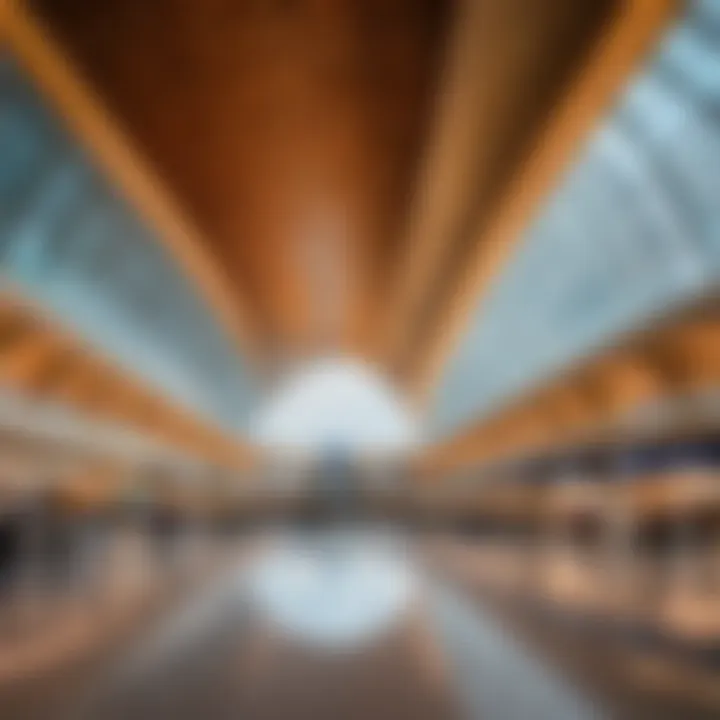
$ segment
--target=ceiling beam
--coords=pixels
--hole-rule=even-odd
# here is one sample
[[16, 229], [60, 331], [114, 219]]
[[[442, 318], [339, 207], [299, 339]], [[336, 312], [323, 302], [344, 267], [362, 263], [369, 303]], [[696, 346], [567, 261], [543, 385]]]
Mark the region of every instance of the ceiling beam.
[[232, 287], [231, 280], [207, 250], [208, 243], [181, 210], [118, 124], [79, 73], [71, 60], [43, 23], [32, 13], [24, 0], [1, 0], [0, 5], [0, 41], [7, 45], [39, 89], [58, 111], [62, 119], [84, 147], [88, 150], [114, 186], [121, 192], [167, 247], [187, 276], [205, 299], [244, 357], [254, 360], [257, 368], [261, 367], [258, 335], [236, 289]]
[[[482, 296], [519, 244], [523, 231], [576, 153], [581, 142], [597, 124], [640, 61], [652, 47], [678, 4], [675, 0], [620, 0], [617, 12], [604, 25], [600, 34], [553, 108], [550, 118], [538, 128], [529, 148], [495, 200], [490, 215], [470, 231], [468, 248], [448, 279], [432, 276], [442, 264], [441, 255], [454, 252], [451, 235], [425, 231], [422, 226], [448, 231], [466, 201], [471, 174], [466, 158], [476, 155], [476, 144], [489, 139], [472, 132], [471, 120], [479, 122], [482, 108], [475, 106], [471, 92], [447, 94], [451, 105], [434, 146], [437, 156], [430, 160], [429, 188], [445, 184], [436, 225], [424, 216], [416, 231], [420, 240], [411, 249], [417, 260], [405, 259], [408, 264], [398, 302], [402, 315], [394, 319], [388, 335], [396, 339], [390, 358], [414, 398], [426, 399]], [[470, 66], [467, 49], [457, 49], [456, 89], [466, 86]], [[418, 298], [420, 294], [439, 291], [428, 309]], [[460, 34], [473, 32], [465, 27]], [[465, 38], [459, 45], [470, 43]]]
[[234, 469], [246, 469], [254, 462], [254, 453], [249, 446], [156, 393], [142, 382], [97, 353], [15, 291], [5, 290], [0, 296], [0, 385], [34, 400], [62, 404], [87, 417], [153, 437], [182, 456], [193, 457], [200, 461]]
[[45, 334], [40, 334], [33, 332], [22, 337], [20, 341], [5, 348], [0, 357], [0, 377], [4, 383], [9, 383], [18, 388], [25, 390], [31, 387], [37, 374], [43, 371], [47, 364], [52, 362], [61, 348], [57, 343], [57, 339]]
[[412, 339], [416, 317], [448, 249], [448, 238], [457, 234], [464, 210], [471, 201], [476, 172], [475, 148], [484, 103], [483, 84], [473, 80], [483, 59], [483, 50], [488, 44], [482, 42], [484, 3], [462, 0], [453, 19], [444, 66], [441, 73], [429, 140], [419, 167], [419, 179], [411, 210], [406, 241], [390, 287], [391, 301], [387, 303], [387, 311], [381, 320], [379, 353], [390, 367]]
[[[429, 448], [421, 462], [424, 467], [443, 472], [466, 465], [499, 461], [568, 447], [572, 444], [633, 432], [633, 423], [641, 424], [638, 411], [675, 398], [691, 397], [720, 389], [720, 311], [708, 313], [702, 310], [668, 318], [657, 326], [628, 338], [624, 342], [573, 368], [557, 379], [490, 417], [481, 420], [452, 437]], [[575, 404], [579, 410], [567, 413], [568, 402]]]

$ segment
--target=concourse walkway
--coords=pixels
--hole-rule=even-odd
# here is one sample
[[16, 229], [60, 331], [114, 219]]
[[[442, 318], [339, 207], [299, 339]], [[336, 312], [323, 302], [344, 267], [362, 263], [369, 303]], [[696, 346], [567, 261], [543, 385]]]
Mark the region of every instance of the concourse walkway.
[[[185, 719], [316, 720], [388, 718], [395, 720], [452, 720], [456, 718], [579, 720], [603, 716], [597, 707], [498, 626], [493, 619], [450, 584], [431, 579], [415, 549], [394, 537], [379, 545], [371, 533], [347, 539], [332, 561], [337, 562], [350, 547], [359, 547], [358, 556], [365, 563], [365, 542], [371, 546], [376, 567], [384, 562], [381, 553], [389, 553], [396, 564], [403, 557], [412, 576], [412, 589], [399, 594], [404, 602], [382, 617], [376, 612], [377, 629], [366, 627], [367, 637], [343, 638], [342, 622], [349, 628], [353, 618], [337, 609], [344, 602], [342, 592], [332, 590], [329, 604], [304, 628], [292, 628], [292, 603], [263, 609], [257, 589], [259, 577], [267, 576], [274, 540], [257, 553], [256, 562], [238, 561], [127, 637], [120, 648], [83, 667], [80, 672], [65, 668], [54, 677], [28, 679], [24, 692], [25, 704], [16, 701], [2, 716], [8, 720], [124, 720]], [[302, 579], [292, 587], [296, 601], [311, 600], [313, 591]], [[335, 636], [310, 637], [322, 628], [322, 615], [335, 619]], [[361, 575], [366, 586], [374, 581], [357, 559], [352, 574]], [[291, 537], [290, 546], [318, 548], [303, 537]], [[278, 567], [285, 578], [292, 573], [286, 557]], [[338, 569], [332, 583], [346, 583]], [[362, 601], [369, 607], [374, 602], [370, 592]], [[325, 548], [333, 548], [335, 541], [322, 540]], [[312, 563], [327, 563], [328, 557], [315, 558]], [[300, 554], [295, 562], [299, 568], [305, 562]]]

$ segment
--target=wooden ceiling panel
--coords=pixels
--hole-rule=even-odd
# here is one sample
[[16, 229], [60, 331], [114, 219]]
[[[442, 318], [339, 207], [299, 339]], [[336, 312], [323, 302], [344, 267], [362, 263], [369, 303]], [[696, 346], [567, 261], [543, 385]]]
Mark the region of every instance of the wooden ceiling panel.
[[[250, 293], [253, 313], [263, 320], [267, 336], [280, 352], [308, 350], [317, 338], [318, 293], [315, 272], [334, 274], [337, 303], [342, 309], [337, 332], [348, 346], [357, 347], [372, 316], [371, 299], [377, 297], [378, 271], [385, 268], [394, 252], [428, 112], [433, 76], [450, 4], [445, 0], [168, 0], [37, 0], [36, 4], [105, 101], [211, 244], [213, 252], [238, 288]], [[326, 256], [327, 270], [312, 268], [316, 254]]]

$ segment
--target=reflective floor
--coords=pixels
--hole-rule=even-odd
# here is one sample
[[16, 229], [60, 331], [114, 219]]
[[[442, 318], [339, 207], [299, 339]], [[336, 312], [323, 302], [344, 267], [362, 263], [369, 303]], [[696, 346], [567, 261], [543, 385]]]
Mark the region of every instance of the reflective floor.
[[605, 717], [711, 717], [685, 704], [681, 710], [645, 689], [632, 695], [618, 678], [580, 671], [596, 648], [583, 644], [573, 629], [541, 633], [511, 609], [482, 596], [462, 574], [462, 568], [439, 568], [427, 542], [410, 541], [397, 533], [359, 528], [319, 532], [271, 533], [242, 542], [199, 581], [180, 591], [164, 595], [152, 610], [137, 616], [128, 631], [105, 641], [83, 657], [0, 686], [1, 718], [91, 720], [178, 718], [226, 718], [277, 719], [392, 718], [412, 720], [466, 718], [559, 720]]

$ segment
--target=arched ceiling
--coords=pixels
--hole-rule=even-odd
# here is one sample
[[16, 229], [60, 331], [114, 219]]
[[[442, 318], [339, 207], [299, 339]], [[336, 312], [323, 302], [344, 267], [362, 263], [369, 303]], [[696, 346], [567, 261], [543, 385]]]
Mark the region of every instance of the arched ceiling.
[[[611, 89], [642, 48], [664, 12], [647, 12], [645, 0], [471, 2], [467, 0], [259, 0], [194, 2], [170, 0], [148, 3], [137, 0], [35, 0], [32, 5], [64, 47], [73, 63], [200, 232], [202, 244], [224, 274], [237, 301], [247, 309], [266, 368], [332, 349], [344, 350], [402, 368], [416, 338], [425, 334], [425, 313], [453, 283], [469, 223], [476, 229], [500, 197], [596, 43], [615, 24], [648, 25], [625, 51], [615, 78], [604, 82]], [[432, 272], [410, 277], [415, 254], [438, 242], [445, 247]], [[387, 344], [388, 334], [413, 341], [396, 351]]]
[[[3, 93], [13, 100], [2, 118], [10, 194], [5, 195], [3, 248], [6, 275], [51, 318], [58, 318], [102, 354], [190, 412], [201, 423], [234, 433], [263, 385], [285, 367], [312, 356], [343, 351], [374, 360], [417, 396], [433, 386], [453, 344], [451, 339], [573, 157], [574, 152], [665, 26], [675, 5], [671, 0], [507, 0], [366, 0], [156, 0], [0, 0], [0, 29], [8, 46], [3, 62]], [[449, 374], [473, 389], [460, 419], [467, 420], [485, 401], [476, 371], [467, 380], [451, 362]], [[567, 412], [582, 413], [582, 404], [570, 399]], [[40, 361], [37, 377], [53, 373]], [[537, 367], [521, 373], [531, 382]]]

